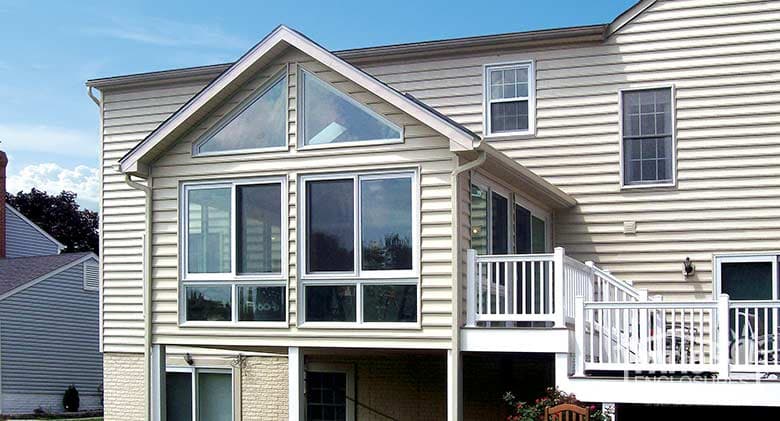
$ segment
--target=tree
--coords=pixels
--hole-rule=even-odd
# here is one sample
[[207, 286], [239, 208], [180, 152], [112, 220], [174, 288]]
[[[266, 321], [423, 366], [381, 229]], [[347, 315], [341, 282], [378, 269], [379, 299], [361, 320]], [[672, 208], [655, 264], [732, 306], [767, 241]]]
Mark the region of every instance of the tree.
[[76, 202], [77, 195], [73, 192], [63, 191], [58, 195], [49, 195], [45, 192], [32, 188], [29, 193], [19, 192], [15, 195], [6, 193], [6, 202], [66, 246], [65, 252], [91, 251], [98, 253], [98, 213], [87, 209], [81, 209]]

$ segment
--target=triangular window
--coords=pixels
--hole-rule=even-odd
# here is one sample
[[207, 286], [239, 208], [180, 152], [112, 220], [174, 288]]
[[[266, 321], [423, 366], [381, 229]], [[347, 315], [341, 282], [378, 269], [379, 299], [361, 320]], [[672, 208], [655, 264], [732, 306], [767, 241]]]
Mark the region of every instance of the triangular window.
[[300, 70], [301, 79], [302, 137], [304, 146], [323, 145], [346, 142], [371, 141], [401, 141], [401, 129], [378, 114], [306, 71]]
[[287, 95], [285, 77], [280, 77], [272, 82], [228, 115], [195, 146], [195, 154], [219, 153], [229, 151], [260, 149], [276, 147], [284, 147], [286, 143], [287, 109], [286, 111]]

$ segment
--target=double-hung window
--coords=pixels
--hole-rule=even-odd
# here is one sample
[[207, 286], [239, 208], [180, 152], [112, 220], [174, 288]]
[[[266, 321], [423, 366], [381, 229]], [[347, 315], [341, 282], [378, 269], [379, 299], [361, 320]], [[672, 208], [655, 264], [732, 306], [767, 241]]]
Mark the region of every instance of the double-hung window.
[[416, 172], [400, 172], [305, 176], [301, 180], [301, 199], [303, 227], [301, 237], [303, 305], [305, 323], [338, 322], [363, 323], [416, 323], [418, 310], [417, 228], [418, 214]]
[[181, 322], [284, 322], [286, 318], [286, 283], [284, 257], [286, 231], [285, 224], [285, 184], [283, 178], [207, 183], [185, 183], [182, 188], [182, 271]]
[[485, 67], [485, 132], [488, 136], [493, 135], [520, 135], [534, 133], [535, 108], [534, 92], [535, 90], [533, 62], [524, 62], [515, 64], [501, 65], [489, 65]]
[[672, 94], [672, 88], [661, 88], [657, 89], [629, 90], [621, 91], [622, 116], [623, 184], [627, 186], [656, 185], [670, 185], [674, 183], [674, 112]]

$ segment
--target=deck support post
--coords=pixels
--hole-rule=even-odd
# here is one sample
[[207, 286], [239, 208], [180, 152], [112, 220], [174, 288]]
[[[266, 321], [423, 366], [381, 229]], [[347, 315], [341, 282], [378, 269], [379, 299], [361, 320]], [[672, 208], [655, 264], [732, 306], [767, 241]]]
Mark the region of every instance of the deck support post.
[[729, 294], [721, 294], [718, 299], [717, 324], [717, 345], [716, 349], [718, 372], [718, 380], [727, 380], [730, 375], [730, 359], [729, 355], [730, 351], [729, 340], [730, 321], [729, 312]]
[[477, 267], [476, 269], [477, 261], [477, 252], [473, 249], [468, 249], [467, 254], [467, 297], [466, 304], [467, 302], [466, 327], [476, 327], [477, 297]]
[[584, 368], [586, 355], [585, 354], [585, 320], [584, 297], [578, 295], [575, 299], [575, 340], [574, 359], [575, 365], [574, 374], [578, 377], [582, 377], [586, 374]]
[[463, 398], [462, 375], [463, 370], [461, 352], [457, 349], [451, 349], [447, 351], [447, 421], [463, 421]]
[[298, 347], [288, 347], [288, 409], [289, 421], [299, 421], [303, 420], [304, 413], [303, 409], [304, 395], [304, 357], [303, 350]]
[[566, 314], [564, 300], [565, 289], [564, 280], [565, 275], [564, 266], [564, 260], [565, 252], [563, 247], [556, 247], [554, 250], [554, 254], [553, 258], [554, 262], [554, 292], [555, 328], [565, 328]]
[[152, 421], [166, 421], [166, 349], [164, 345], [153, 345], [151, 355], [151, 376], [152, 400], [151, 404], [152, 410]]

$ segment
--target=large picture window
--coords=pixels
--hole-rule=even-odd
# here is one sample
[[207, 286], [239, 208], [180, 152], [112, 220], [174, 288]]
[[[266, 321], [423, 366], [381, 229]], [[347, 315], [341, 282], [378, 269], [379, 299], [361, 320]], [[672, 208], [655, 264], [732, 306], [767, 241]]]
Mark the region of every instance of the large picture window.
[[302, 146], [310, 147], [317, 146], [325, 146], [348, 142], [402, 142], [402, 132], [401, 128], [311, 73], [302, 69], [299, 72], [300, 87], [299, 91], [300, 99], [300, 122]]
[[672, 88], [662, 88], [660, 89], [630, 90], [621, 92], [622, 112], [623, 181], [624, 185], [638, 186], [647, 185], [670, 184], [674, 183], [674, 154]]
[[182, 188], [183, 241], [182, 284], [181, 292], [182, 322], [284, 322], [286, 318], [286, 269], [282, 263], [286, 234], [284, 227], [284, 180], [279, 178], [199, 184], [186, 182]]
[[307, 176], [302, 178], [304, 225], [302, 235], [302, 256], [305, 272], [302, 277], [305, 319], [306, 323], [319, 322], [379, 323], [385, 322], [408, 323], [417, 321], [418, 304], [417, 243], [417, 213], [416, 174], [412, 172], [383, 173]]

